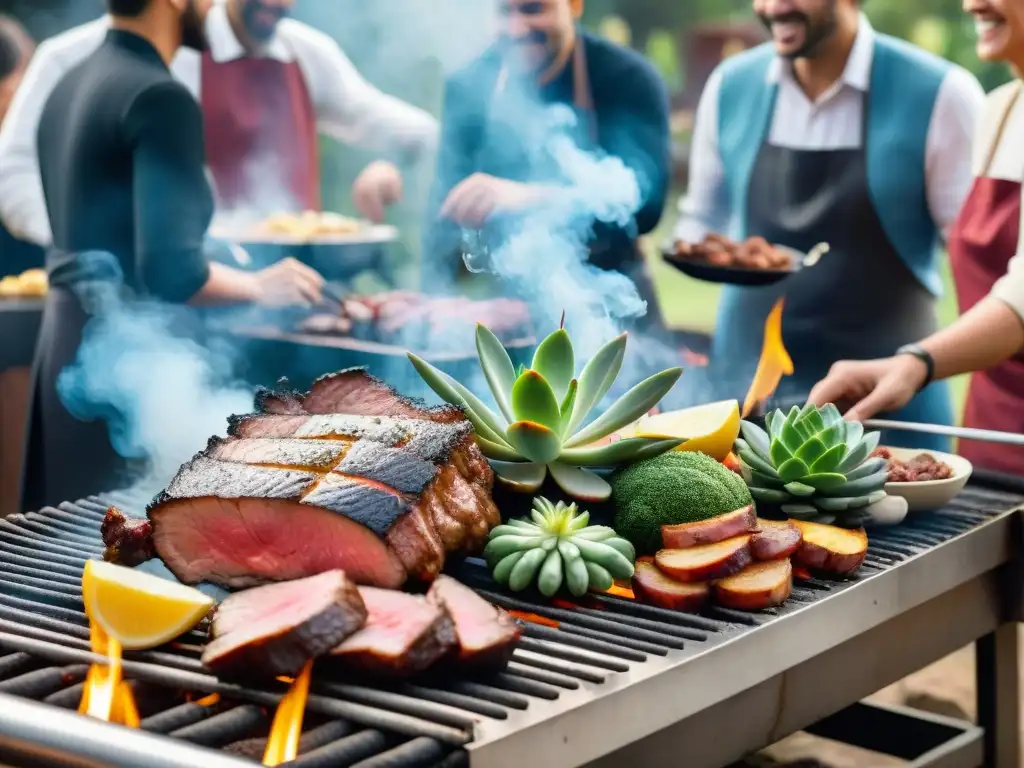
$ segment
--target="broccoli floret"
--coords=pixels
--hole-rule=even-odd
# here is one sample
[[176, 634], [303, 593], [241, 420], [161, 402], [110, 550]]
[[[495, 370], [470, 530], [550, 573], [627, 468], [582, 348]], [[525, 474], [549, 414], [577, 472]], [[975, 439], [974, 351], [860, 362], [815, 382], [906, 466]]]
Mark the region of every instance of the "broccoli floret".
[[631, 542], [639, 554], [651, 554], [661, 548], [661, 526], [686, 523], [709, 519], [752, 504], [753, 500], [743, 479], [715, 460], [701, 453], [675, 451], [635, 464], [617, 472], [612, 478], [613, 500], [616, 510], [614, 526], [617, 533]]

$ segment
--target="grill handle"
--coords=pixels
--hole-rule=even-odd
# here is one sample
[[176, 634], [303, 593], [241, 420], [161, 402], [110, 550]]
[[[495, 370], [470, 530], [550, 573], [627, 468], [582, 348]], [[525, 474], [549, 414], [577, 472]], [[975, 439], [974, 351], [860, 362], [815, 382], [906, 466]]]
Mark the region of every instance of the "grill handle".
[[13, 765], [23, 765], [27, 759], [34, 766], [49, 768], [98, 768], [105, 766], [126, 768], [253, 768], [252, 762], [199, 747], [184, 741], [114, 725], [25, 699], [0, 694], [0, 765], [9, 759]]
[[907, 422], [878, 419], [867, 419], [862, 422], [865, 429], [902, 431], [942, 436], [953, 438], [974, 440], [1020, 447], [1024, 447], [1024, 435], [1013, 433], [989, 430]]

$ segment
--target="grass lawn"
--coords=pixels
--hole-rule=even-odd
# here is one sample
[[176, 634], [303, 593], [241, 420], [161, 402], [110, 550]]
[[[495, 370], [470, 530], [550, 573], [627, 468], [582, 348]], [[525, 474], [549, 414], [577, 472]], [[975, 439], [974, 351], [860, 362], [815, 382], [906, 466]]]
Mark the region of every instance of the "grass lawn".
[[[665, 242], [674, 225], [676, 216], [674, 210], [667, 212], [658, 231], [649, 238], [649, 257], [658, 298], [665, 321], [670, 327], [709, 334], [713, 332], [719, 289], [717, 285], [694, 280], [664, 263], [657, 251], [659, 244]], [[955, 292], [948, 264], [943, 258], [943, 275], [945, 291], [939, 302], [939, 315], [942, 325], [951, 324], [958, 315]], [[961, 413], [966, 393], [968, 376], [952, 379], [955, 413]]]

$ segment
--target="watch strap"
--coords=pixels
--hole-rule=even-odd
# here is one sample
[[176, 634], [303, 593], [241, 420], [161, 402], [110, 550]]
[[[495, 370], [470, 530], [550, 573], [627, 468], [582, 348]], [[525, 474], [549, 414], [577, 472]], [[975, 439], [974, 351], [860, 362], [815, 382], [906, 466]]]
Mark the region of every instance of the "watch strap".
[[930, 384], [934, 379], [935, 369], [935, 361], [932, 355], [919, 344], [909, 344], [899, 348], [896, 352], [896, 355], [910, 355], [915, 357], [922, 361], [926, 367], [926, 378], [917, 391], [922, 390]]

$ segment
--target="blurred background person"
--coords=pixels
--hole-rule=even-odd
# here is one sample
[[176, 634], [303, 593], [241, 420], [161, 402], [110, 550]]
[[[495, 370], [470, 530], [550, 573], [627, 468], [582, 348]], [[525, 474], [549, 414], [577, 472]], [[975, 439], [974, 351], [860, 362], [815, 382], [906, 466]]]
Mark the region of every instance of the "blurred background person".
[[[11, 103], [20, 84], [29, 61], [35, 49], [34, 42], [25, 29], [13, 18], [0, 14], [0, 129], [3, 125]], [[13, 237], [0, 220], [0, 275], [14, 274], [43, 265], [43, 251], [38, 245]]]
[[[401, 199], [403, 191], [402, 165], [408, 165], [436, 147], [437, 122], [428, 114], [380, 91], [365, 81], [333, 40], [309, 26], [288, 17], [295, 0], [223, 0], [215, 3], [206, 22], [208, 51], [181, 50], [171, 65], [174, 74], [202, 103], [207, 161], [214, 180], [219, 212], [239, 211], [262, 216], [274, 209], [321, 210], [320, 131], [338, 140], [393, 155], [394, 160], [373, 161], [359, 174], [351, 189], [356, 210], [373, 221], [382, 221], [387, 207]], [[46, 218], [35, 157], [36, 129], [43, 103], [60, 77], [99, 46], [111, 21], [106, 16], [45, 41], [30, 64], [6, 125], [0, 132], [0, 217], [17, 236], [42, 245], [50, 243], [50, 227]]]
[[[965, 70], [889, 36], [876, 33], [855, 0], [754, 0], [753, 9], [773, 38], [771, 42], [728, 59], [714, 72], [701, 96], [694, 129], [689, 191], [682, 203], [677, 238], [698, 244], [709, 231], [744, 239], [754, 236], [807, 253], [819, 242], [829, 242], [832, 251], [815, 266], [768, 287], [724, 286], [712, 346], [712, 378], [724, 386], [720, 396], [736, 396], [749, 382], [762, 349], [762, 329], [773, 305], [784, 295], [783, 337], [796, 371], [780, 385], [779, 398], [803, 401], [836, 360], [846, 357], [873, 357], [920, 338], [937, 327], [935, 297], [942, 289], [938, 243], [955, 219], [972, 181], [970, 146], [985, 94], [976, 79]], [[937, 382], [918, 395], [893, 418], [950, 425], [954, 417], [948, 386]], [[942, 449], [947, 441], [934, 437], [929, 447]], [[884, 439], [898, 446], [903, 436], [895, 434]], [[913, 436], [915, 446], [930, 438]]]
[[582, 29], [578, 24], [584, 0], [502, 0], [499, 5], [500, 39], [470, 65], [447, 80], [442, 115], [442, 135], [435, 180], [430, 197], [424, 257], [458, 261], [463, 230], [485, 230], [489, 248], [496, 250], [515, 229], [516, 218], [572, 194], [547, 146], [538, 146], [531, 126], [542, 119], [541, 110], [556, 104], [572, 107], [577, 119], [572, 138], [581, 148], [619, 159], [636, 175], [641, 195], [637, 212], [629, 221], [613, 224], [596, 222], [589, 243], [589, 263], [602, 269], [619, 271], [637, 279], [643, 263], [637, 248], [637, 238], [655, 229], [661, 217], [669, 187], [671, 159], [668, 93], [664, 81], [648, 61], [636, 53]]
[[[862, 419], [903, 407], [927, 382], [973, 372], [963, 419], [965, 427], [1024, 433], [1024, 257], [1020, 248], [1022, 180], [1024, 176], [1024, 85], [1019, 79], [1024, 71], [1024, 8], [1014, 0], [964, 0], [964, 10], [973, 16], [978, 35], [977, 52], [982, 60], [1008, 63], [1017, 78], [990, 93], [975, 146], [974, 165], [977, 178], [950, 232], [948, 245], [962, 316], [956, 323], [889, 359], [839, 363], [812, 393], [814, 402], [840, 401], [850, 406], [848, 418]], [[1024, 449], [963, 439], [957, 451], [982, 468], [1024, 475]]]
[[[62, 402], [57, 377], [75, 360], [91, 315], [108, 311], [110, 300], [125, 289], [132, 295], [176, 304], [217, 305], [253, 302], [271, 306], [317, 304], [323, 279], [307, 266], [290, 259], [260, 272], [242, 272], [209, 260], [209, 249], [230, 247], [205, 238], [215, 207], [205, 168], [201, 109], [187, 88], [173, 78], [167, 66], [182, 45], [201, 51], [207, 47], [203, 24], [212, 0], [107, 0], [111, 23], [100, 46], [60, 78], [43, 105], [38, 128], [41, 183], [54, 238], [46, 259], [50, 285], [36, 352], [34, 393], [22, 487], [22, 509], [36, 509], [56, 499], [81, 498], [125, 482], [126, 463], [111, 445], [105, 420], [81, 421]], [[116, 377], [116, 360], [109, 373]]]

